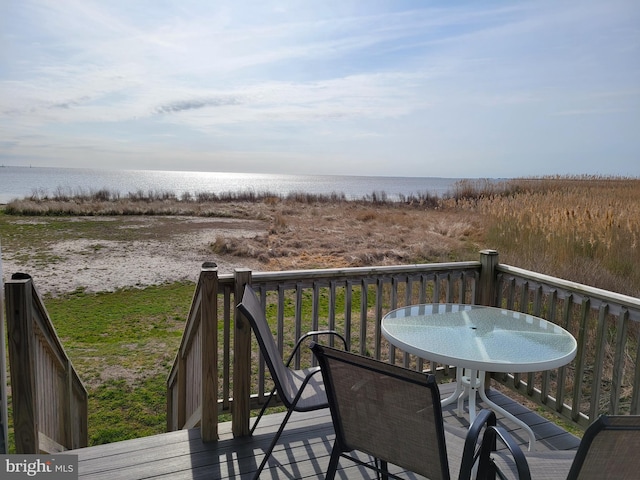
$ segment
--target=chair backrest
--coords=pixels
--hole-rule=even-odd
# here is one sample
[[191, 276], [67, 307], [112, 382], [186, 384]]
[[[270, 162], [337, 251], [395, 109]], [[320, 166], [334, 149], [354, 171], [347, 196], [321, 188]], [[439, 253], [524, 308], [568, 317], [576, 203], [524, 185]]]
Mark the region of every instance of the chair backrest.
[[409, 370], [351, 353], [313, 343], [312, 349], [320, 364], [336, 434], [336, 446], [343, 452], [359, 450], [387, 462], [433, 479], [449, 479], [449, 472], [439, 391], [434, 376]]
[[632, 479], [640, 478], [640, 461], [638, 457], [640, 450], [640, 416], [634, 415], [609, 416], [603, 415], [590, 425], [587, 429], [580, 444], [568, 476], [569, 480], [603, 479], [601, 478]]
[[272, 333], [268, 324], [265, 314], [255, 291], [247, 284], [245, 287], [241, 303], [237, 306], [250, 323], [258, 342], [260, 349], [269, 369], [279, 395], [282, 402], [288, 407], [292, 402], [297, 390], [293, 385], [290, 377], [291, 373], [284, 363], [278, 349]]

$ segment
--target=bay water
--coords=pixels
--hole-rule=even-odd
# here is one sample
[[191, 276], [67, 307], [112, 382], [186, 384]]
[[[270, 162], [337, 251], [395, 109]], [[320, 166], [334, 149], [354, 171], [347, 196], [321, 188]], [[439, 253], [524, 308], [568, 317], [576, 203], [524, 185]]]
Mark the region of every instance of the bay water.
[[104, 189], [125, 196], [130, 193], [174, 193], [179, 199], [183, 194], [214, 193], [271, 193], [283, 196], [293, 193], [304, 193], [321, 195], [344, 194], [347, 199], [360, 199], [373, 194], [385, 194], [388, 199], [396, 199], [400, 196], [420, 195], [425, 193], [441, 196], [453, 191], [453, 187], [459, 178], [313, 175], [297, 175], [249, 173], [171, 171], [137, 170], [114, 170], [91, 168], [68, 168], [0, 166], [0, 204], [34, 195], [51, 196], [60, 193], [69, 195], [88, 194]]

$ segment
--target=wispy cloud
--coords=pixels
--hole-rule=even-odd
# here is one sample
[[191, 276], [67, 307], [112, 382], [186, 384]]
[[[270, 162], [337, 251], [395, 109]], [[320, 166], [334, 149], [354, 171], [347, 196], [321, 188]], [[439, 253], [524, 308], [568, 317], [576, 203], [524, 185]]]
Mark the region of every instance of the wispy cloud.
[[205, 108], [206, 107], [217, 107], [233, 105], [239, 105], [242, 103], [240, 99], [235, 97], [217, 97], [219, 98], [198, 99], [174, 101], [157, 107], [156, 112], [161, 114], [168, 113], [174, 113]]

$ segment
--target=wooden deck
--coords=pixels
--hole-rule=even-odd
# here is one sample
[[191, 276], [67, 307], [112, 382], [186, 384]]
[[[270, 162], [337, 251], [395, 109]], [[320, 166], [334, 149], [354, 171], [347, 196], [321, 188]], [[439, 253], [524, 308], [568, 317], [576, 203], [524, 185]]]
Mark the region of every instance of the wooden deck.
[[[281, 421], [283, 414], [274, 414], [263, 417], [253, 437], [234, 439], [228, 423], [219, 425], [219, 442], [205, 444], [201, 441], [199, 429], [184, 430], [154, 436], [81, 449], [68, 452], [79, 455], [79, 478], [84, 479], [126, 480], [143, 479], [240, 479], [251, 478]], [[304, 414], [293, 414], [269, 464], [270, 470], [266, 468], [261, 478], [278, 479], [323, 479], [333, 443], [334, 434], [328, 409]], [[491, 390], [489, 398], [531, 426], [537, 437], [536, 450], [565, 450], [576, 449], [580, 440], [549, 421], [495, 390]], [[336, 477], [346, 479], [376, 478], [373, 472], [345, 461], [340, 463], [346, 468]], [[527, 437], [515, 424], [499, 417], [499, 421], [526, 449]], [[444, 413], [446, 423], [458, 426], [467, 426], [465, 419], [457, 416], [453, 410], [453, 406], [447, 406]], [[452, 383], [441, 386], [441, 394], [446, 397], [452, 390]]]

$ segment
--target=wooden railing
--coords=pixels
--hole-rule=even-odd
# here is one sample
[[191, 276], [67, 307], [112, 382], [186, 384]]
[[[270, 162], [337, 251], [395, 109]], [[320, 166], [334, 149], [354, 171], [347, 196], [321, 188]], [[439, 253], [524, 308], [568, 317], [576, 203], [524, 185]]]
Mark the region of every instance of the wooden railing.
[[[215, 264], [203, 264], [179, 349], [167, 382], [167, 430], [171, 431], [201, 425], [203, 441], [211, 441], [217, 437], [219, 368], [218, 363], [218, 307], [219, 283]], [[228, 333], [230, 322], [229, 314], [232, 310], [229, 304], [229, 294], [223, 291], [224, 301], [223, 325]], [[229, 350], [225, 349], [223, 354], [227, 367], [229, 364]]]
[[2, 260], [1, 243], [0, 246], [0, 455], [9, 454], [8, 427], [8, 403], [7, 380], [6, 347], [5, 340], [4, 301], [4, 281]]
[[559, 325], [571, 332], [578, 341], [578, 351], [575, 360], [567, 366], [551, 371], [513, 375], [494, 375], [495, 379], [535, 402], [547, 407], [566, 419], [583, 427], [588, 426], [599, 414], [640, 414], [640, 299], [579, 284], [506, 265], [497, 265], [494, 305], [539, 316]]
[[88, 442], [87, 425], [87, 392], [66, 354], [50, 320], [41, 298], [29, 277], [24, 275], [16, 275], [5, 284], [6, 317], [9, 353], [9, 359], [16, 453], [22, 454], [49, 453], [86, 446]]
[[[203, 264], [179, 350], [167, 381], [167, 430], [200, 426], [204, 441], [216, 440], [219, 414], [231, 414], [234, 435], [248, 435], [250, 412], [263, 403], [272, 383], [248, 324], [235, 307], [247, 282], [259, 292], [283, 358], [287, 356], [298, 338], [308, 330], [336, 329], [347, 338], [350, 350], [410, 368], [455, 378], [455, 367], [439, 365], [398, 350], [386, 342], [380, 331], [381, 319], [389, 310], [410, 304], [440, 302], [470, 303], [497, 306], [540, 316], [569, 330], [579, 342], [575, 360], [566, 366], [551, 371], [516, 374], [493, 374], [493, 380], [583, 428], [600, 414], [640, 414], [640, 300], [498, 263], [498, 253], [490, 250], [481, 252], [479, 261], [401, 266], [268, 272], [254, 272], [244, 269], [220, 277], [214, 264]], [[16, 277], [5, 283], [5, 295], [16, 453], [55, 452], [87, 445], [87, 392], [66, 355], [30, 277]], [[309, 351], [294, 358], [294, 368], [315, 364]]]
[[[274, 272], [252, 272], [248, 270], [237, 270], [235, 274], [218, 276], [216, 270], [209, 265], [204, 266], [194, 297], [180, 348], [167, 382], [168, 414], [168, 430], [201, 425], [202, 437], [212, 441], [217, 436], [216, 415], [205, 424], [201, 416], [205, 412], [232, 413], [232, 427], [235, 435], [248, 435], [250, 410], [261, 406], [270, 385], [268, 373], [258, 353], [247, 322], [236, 310], [244, 284], [250, 283], [259, 291], [267, 310], [274, 319], [279, 348], [285, 356], [300, 335], [311, 329], [327, 328], [340, 330], [348, 340], [350, 349], [379, 358], [398, 357], [398, 361], [408, 365], [412, 362], [409, 356], [390, 350], [380, 334], [380, 321], [386, 310], [412, 303], [442, 301], [477, 303], [481, 297], [481, 262], [450, 263], [384, 267], [372, 267]], [[202, 352], [214, 350], [217, 343], [217, 373], [210, 371], [206, 380], [202, 373], [213, 364], [204, 360]], [[210, 297], [216, 305], [204, 310], [204, 291], [212, 292]], [[299, 356], [293, 361], [296, 367], [313, 362], [312, 358]], [[203, 327], [214, 333], [203, 335]], [[207, 289], [207, 284], [216, 286]]]
[[[499, 264], [497, 251], [481, 251], [480, 261], [402, 266], [272, 272], [237, 270], [235, 274], [219, 276], [213, 264], [203, 266], [179, 351], [168, 379], [168, 430], [200, 426], [204, 440], [216, 440], [218, 415], [231, 413], [234, 436], [248, 435], [250, 410], [260, 407], [271, 384], [268, 373], [246, 321], [235, 308], [245, 283], [251, 283], [259, 293], [283, 357], [287, 356], [298, 338], [306, 331], [325, 328], [336, 329], [346, 336], [351, 350], [410, 368], [431, 371], [440, 376], [455, 378], [455, 369], [407, 354], [388, 344], [379, 331], [381, 319], [391, 309], [414, 303], [444, 302], [471, 303], [504, 307], [537, 315], [567, 328], [578, 339], [579, 349], [576, 359], [569, 365], [552, 371], [509, 375], [493, 375], [495, 380], [580, 426], [585, 426], [600, 413], [639, 413], [640, 360], [639, 343], [640, 300], [508, 266]], [[296, 368], [314, 363], [308, 351], [293, 360]]]

